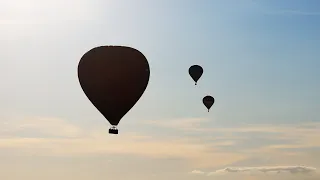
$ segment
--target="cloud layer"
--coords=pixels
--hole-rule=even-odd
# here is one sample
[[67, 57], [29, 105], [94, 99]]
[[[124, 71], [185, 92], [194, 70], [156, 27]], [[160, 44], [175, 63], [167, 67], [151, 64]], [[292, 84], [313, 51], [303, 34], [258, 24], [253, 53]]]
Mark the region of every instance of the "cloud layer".
[[[244, 158], [241, 154], [221, 151], [212, 147], [217, 147], [229, 144], [224, 140], [206, 143], [195, 138], [156, 136], [151, 136], [143, 134], [133, 133], [122, 133], [116, 136], [110, 136], [106, 127], [101, 128], [97, 127], [92, 129], [84, 128], [75, 125], [65, 120], [57, 118], [29, 117], [30, 118], [11, 119], [2, 122], [2, 130], [0, 130], [0, 151], [7, 150], [12, 152], [19, 151], [19, 155], [74, 157], [80, 157], [112, 155], [125, 155], [142, 156], [150, 158], [170, 159], [171, 158], [186, 161], [195, 166], [200, 167], [214, 167], [222, 164], [225, 165]], [[214, 163], [209, 159], [215, 159]]]
[[[303, 148], [315, 148], [320, 147], [319, 138], [318, 124], [309, 124], [285, 126], [257, 125], [238, 127], [211, 128], [202, 126], [206, 121], [202, 119], [178, 119], [170, 121], [166, 124], [157, 124], [157, 121], [148, 124], [149, 127], [155, 125], [159, 127], [174, 128], [177, 133], [173, 136], [166, 134], [162, 136], [124, 132], [116, 136], [110, 136], [107, 131], [107, 127], [95, 127], [90, 129], [85, 127], [81, 127], [70, 122], [59, 118], [35, 117], [24, 118], [6, 119], [2, 120], [0, 132], [0, 152], [17, 152], [21, 155], [29, 156], [74, 157], [85, 157], [115, 155], [129, 155], [160, 159], [178, 159], [185, 162], [193, 169], [217, 168], [235, 166], [243, 167], [260, 166], [260, 168], [225, 168], [216, 172], [222, 172], [235, 171], [239, 172], [264, 171], [268, 172], [274, 170], [263, 166], [273, 164], [308, 164], [309, 166], [318, 167], [319, 163], [314, 158], [317, 154], [309, 149], [309, 153], [305, 153]], [[295, 165], [291, 172], [307, 170], [308, 169]], [[199, 137], [192, 134], [180, 134], [181, 131], [194, 132], [200, 133]], [[192, 173], [203, 174], [209, 174], [201, 171], [195, 171]], [[289, 171], [283, 168], [280, 172]]]
[[304, 166], [268, 166], [266, 167], [228, 167], [223, 169], [217, 170], [213, 172], [209, 172], [207, 175], [211, 176], [212, 175], [230, 173], [255, 173], [259, 172], [264, 173], [289, 173], [294, 174], [298, 173], [305, 174], [314, 173], [316, 172], [316, 168]]

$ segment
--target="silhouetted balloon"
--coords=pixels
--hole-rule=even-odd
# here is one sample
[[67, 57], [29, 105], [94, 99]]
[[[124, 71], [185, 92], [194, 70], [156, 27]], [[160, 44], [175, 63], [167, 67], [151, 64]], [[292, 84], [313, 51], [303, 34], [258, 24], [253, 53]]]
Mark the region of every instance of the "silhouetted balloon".
[[208, 113], [211, 107], [214, 103], [215, 99], [211, 96], [205, 96], [203, 99], [203, 104], [207, 107], [208, 111]]
[[83, 55], [78, 65], [78, 77], [81, 87], [88, 98], [92, 103], [110, 123], [113, 127], [109, 129], [109, 133], [118, 134], [117, 126], [124, 115], [133, 107], [143, 94], [149, 82], [150, 72], [148, 61], [142, 53], [135, 49], [129, 47], [119, 46], [101, 46], [92, 49]]
[[194, 81], [195, 81], [195, 85], [197, 85], [197, 81], [199, 80], [203, 73], [203, 68], [201, 66], [197, 65], [192, 65], [189, 69], [189, 74]]

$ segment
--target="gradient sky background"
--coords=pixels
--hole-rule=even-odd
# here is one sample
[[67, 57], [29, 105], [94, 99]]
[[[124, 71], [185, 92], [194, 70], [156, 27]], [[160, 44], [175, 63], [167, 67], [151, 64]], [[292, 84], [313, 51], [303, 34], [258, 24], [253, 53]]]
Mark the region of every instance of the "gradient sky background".
[[[244, 180], [284, 179], [304, 180], [320, 178], [317, 172], [310, 174], [299, 174], [285, 173], [273, 174], [223, 173], [217, 178], [218, 171], [227, 167], [251, 167], [256, 168], [282, 166], [306, 166], [312, 168], [320, 168], [320, 80], [320, 34], [320, 0], [203, 0], [195, 1], [187, 0], [163, 1], [131, 0], [0, 0], [0, 125], [0, 179], [13, 180], [28, 179], [64, 180], [77, 179], [158, 180], [162, 179], [191, 180], [199, 179]], [[151, 71], [149, 86], [137, 105], [121, 120], [118, 137], [107, 134], [109, 125], [84, 95], [77, 79], [77, 65], [82, 55], [92, 48], [101, 45], [127, 45], [140, 50], [149, 60]], [[195, 63], [203, 66], [205, 72], [196, 87], [188, 74], [188, 68]], [[202, 97], [208, 94], [216, 98], [216, 102], [209, 114], [202, 103]]]

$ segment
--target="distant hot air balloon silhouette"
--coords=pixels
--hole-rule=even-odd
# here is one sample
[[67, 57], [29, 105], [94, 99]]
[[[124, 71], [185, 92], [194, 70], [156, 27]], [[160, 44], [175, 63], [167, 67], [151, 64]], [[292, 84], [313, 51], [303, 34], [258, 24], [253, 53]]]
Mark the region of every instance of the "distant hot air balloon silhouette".
[[143, 94], [148, 84], [150, 75], [150, 71], [148, 62], [145, 56], [140, 52], [134, 48], [121, 46], [100, 46], [92, 49], [83, 55], [78, 65], [78, 78], [82, 89], [90, 101], [109, 122], [112, 126], [109, 130], [109, 134], [118, 134], [117, 126], [124, 115], [133, 107]]
[[208, 109], [208, 113], [211, 107], [214, 103], [215, 99], [211, 96], [205, 96], [203, 99], [203, 103], [206, 107]]
[[192, 65], [189, 69], [189, 74], [194, 81], [195, 81], [195, 85], [197, 85], [198, 80], [199, 80], [203, 73], [203, 68], [201, 66], [197, 65]]

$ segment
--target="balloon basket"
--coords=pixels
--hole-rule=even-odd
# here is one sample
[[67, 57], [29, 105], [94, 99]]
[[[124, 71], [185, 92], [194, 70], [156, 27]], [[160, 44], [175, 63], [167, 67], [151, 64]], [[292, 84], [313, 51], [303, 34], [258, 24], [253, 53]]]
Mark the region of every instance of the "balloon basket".
[[113, 127], [109, 129], [109, 134], [118, 134], [118, 129], [115, 127]]

